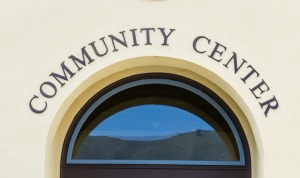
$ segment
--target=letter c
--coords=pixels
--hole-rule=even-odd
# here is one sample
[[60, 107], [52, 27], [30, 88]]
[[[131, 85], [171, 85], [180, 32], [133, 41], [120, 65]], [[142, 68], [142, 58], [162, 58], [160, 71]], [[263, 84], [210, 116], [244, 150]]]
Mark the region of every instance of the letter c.
[[33, 107], [32, 105], [32, 101], [37, 98], [40, 98], [37, 96], [35, 94], [31, 100], [30, 99], [29, 106], [32, 112], [39, 114], [44, 112], [46, 110], [47, 106], [47, 102], [45, 100], [45, 106], [42, 110], [38, 110]]
[[207, 40], [209, 45], [211, 40], [204, 36], [198, 36], [198, 37], [194, 39], [193, 43], [193, 47], [196, 52], [200, 53], [204, 53], [207, 51], [200, 51], [196, 48], [197, 44], [198, 41], [203, 38]]

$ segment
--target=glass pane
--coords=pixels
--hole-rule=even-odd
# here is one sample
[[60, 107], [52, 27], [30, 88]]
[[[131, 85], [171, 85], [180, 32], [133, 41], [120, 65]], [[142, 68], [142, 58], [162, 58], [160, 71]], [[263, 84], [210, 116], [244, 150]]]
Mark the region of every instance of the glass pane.
[[240, 139], [235, 128], [230, 119], [220, 107], [214, 101], [204, 94], [193, 89], [161, 84], [152, 84], [150, 85], [141, 85], [135, 86], [122, 90], [111, 95], [107, 95], [106, 99], [98, 98], [99, 103], [91, 108], [78, 124], [72, 137], [68, 153], [68, 159], [67, 163], [82, 164], [162, 164], [185, 165], [243, 165], [244, 161], [243, 152]]
[[229, 138], [233, 134], [220, 128], [215, 129], [203, 119], [190, 112], [180, 108], [172, 106], [157, 104], [144, 104], [126, 108], [116, 113], [111, 115], [88, 131], [88, 134], [81, 132], [81, 135], [86, 135], [82, 139], [81, 144], [77, 144], [76, 154], [73, 154], [73, 159], [88, 160], [144, 160], [146, 164], [148, 161], [158, 160], [169, 161], [234, 161], [238, 160], [238, 156], [235, 150], [235, 146]]

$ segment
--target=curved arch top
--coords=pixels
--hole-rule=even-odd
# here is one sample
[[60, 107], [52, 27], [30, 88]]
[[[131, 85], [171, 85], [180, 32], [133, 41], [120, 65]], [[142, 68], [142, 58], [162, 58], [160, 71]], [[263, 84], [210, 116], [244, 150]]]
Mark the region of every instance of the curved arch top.
[[[77, 117], [76, 122], [76, 126], [68, 133], [72, 133], [69, 137], [69, 142], [66, 157], [61, 161], [65, 161], [65, 164], [151, 164], [184, 165], [217, 165], [246, 166], [246, 159], [250, 159], [247, 152], [245, 155], [245, 147], [248, 151], [248, 146], [242, 131], [236, 128], [240, 127], [237, 120], [234, 115], [222, 100], [219, 98], [207, 88], [189, 79], [171, 74], [147, 74], [134, 76], [124, 79], [113, 84], [97, 94], [92, 100]], [[83, 159], [74, 159], [73, 154], [76, 148], [75, 147], [76, 142], [82, 133], [82, 128], [88, 126], [84, 126], [88, 121], [91, 115], [95, 115], [95, 111], [111, 98], [116, 95], [128, 90], [138, 87], [153, 86], [165, 86], [179, 88], [179, 89], [188, 93], [192, 93], [192, 95], [202, 99], [210, 105], [211, 105], [224, 121], [220, 124], [215, 124], [213, 120], [209, 117], [205, 117], [205, 113], [197, 112], [198, 117], [210, 124], [215, 128], [228, 127], [232, 134], [233, 142], [233, 148], [236, 143], [236, 150], [238, 159], [234, 160], [127, 160], [119, 159], [115, 160]], [[130, 106], [145, 104], [145, 103], [139, 101], [128, 103], [124, 106], [119, 106], [112, 112], [116, 113], [121, 110]], [[169, 100], [160, 100], [159, 104], [172, 105], [178, 107]], [[182, 107], [186, 110], [192, 113], [195, 112], [192, 107]], [[154, 101], [145, 101], [148, 103]], [[84, 136], [88, 136], [86, 132]], [[243, 139], [242, 140], [240, 134], [241, 134]]]

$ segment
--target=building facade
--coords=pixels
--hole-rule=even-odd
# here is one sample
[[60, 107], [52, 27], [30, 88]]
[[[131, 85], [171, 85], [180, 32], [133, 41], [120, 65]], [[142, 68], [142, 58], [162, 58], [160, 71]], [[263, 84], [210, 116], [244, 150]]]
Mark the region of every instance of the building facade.
[[[300, 23], [299, 2], [290, 0], [286, 2], [275, 1], [271, 2], [205, 1], [136, 0], [124, 1], [120, 0], [108, 1], [65, 2], [3, 1], [1, 8], [1, 50], [2, 54], [1, 65], [1, 136], [1, 166], [0, 177], [60, 178], [85, 176], [126, 177], [143, 176], [148, 177], [200, 177], [211, 176], [220, 177], [238, 175], [238, 177], [265, 178], [298, 177], [300, 173], [298, 168], [300, 160], [299, 147], [300, 124], [298, 113], [300, 95], [296, 92], [300, 84], [298, 79], [300, 63], [298, 57]], [[125, 104], [124, 108], [148, 104], [165, 105], [178, 107], [199, 116], [215, 130], [222, 130], [218, 133], [229, 153], [229, 160], [218, 158], [187, 158], [181, 162], [176, 158], [158, 160], [139, 158], [125, 160], [112, 158], [78, 162], [71, 156], [76, 148], [76, 140], [90, 118], [95, 118], [93, 111], [101, 113], [106, 101], [116, 102], [116, 106], [107, 108], [118, 114], [117, 104]], [[130, 95], [124, 91], [138, 86], [145, 87], [138, 90], [132, 90], [132, 99], [138, 100], [128, 103], [124, 98]], [[210, 109], [205, 110], [192, 102], [187, 96], [206, 103]], [[204, 139], [205, 131], [201, 132], [198, 126], [190, 129]], [[168, 94], [168, 99], [160, 94], [178, 90], [177, 94]], [[162, 123], [152, 121], [152, 126], [157, 128]], [[178, 100], [185, 102], [186, 106], [174, 104]], [[213, 113], [219, 113], [221, 119], [214, 119]], [[179, 129], [176, 134], [186, 136]], [[140, 96], [153, 99], [140, 100]], [[183, 146], [192, 144], [182, 141]], [[153, 89], [143, 94], [148, 87]], [[231, 156], [235, 151], [239, 156]], [[197, 106], [194, 110], [190, 105]]]

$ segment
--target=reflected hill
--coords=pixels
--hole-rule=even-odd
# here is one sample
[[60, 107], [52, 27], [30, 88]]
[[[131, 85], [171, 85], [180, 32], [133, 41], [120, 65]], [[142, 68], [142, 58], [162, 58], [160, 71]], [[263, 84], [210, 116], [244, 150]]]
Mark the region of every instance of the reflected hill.
[[113, 160], [207, 160], [230, 161], [230, 155], [223, 141], [215, 131], [202, 131], [194, 131], [158, 139], [156, 140], [137, 140], [125, 140], [125, 139], [103, 136], [89, 136], [83, 141], [74, 159], [90, 159]]
[[147, 141], [162, 140], [178, 135], [180, 134], [170, 134], [170, 135], [154, 136], [113, 136], [113, 138], [118, 138], [123, 140], [138, 141]]

